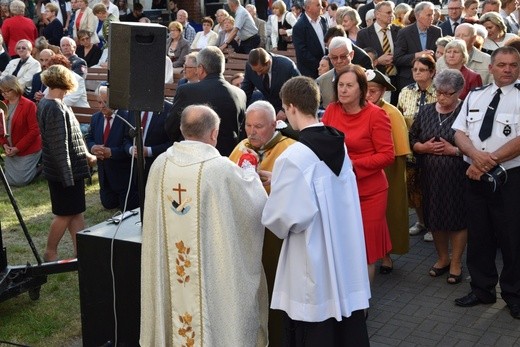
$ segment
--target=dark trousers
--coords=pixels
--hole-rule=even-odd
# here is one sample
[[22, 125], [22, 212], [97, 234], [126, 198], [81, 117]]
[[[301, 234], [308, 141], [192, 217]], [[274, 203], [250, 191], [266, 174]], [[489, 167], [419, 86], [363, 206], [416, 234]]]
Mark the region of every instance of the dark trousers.
[[[471, 287], [474, 294], [481, 300], [488, 303], [494, 302], [496, 295], [496, 284], [500, 281], [502, 297], [507, 304], [520, 304], [520, 168], [508, 169], [508, 179], [506, 184], [493, 193], [489, 183], [471, 180], [467, 184], [466, 202], [468, 215], [468, 231], [467, 264], [471, 279]], [[501, 250], [504, 265], [499, 278], [495, 262], [497, 247]]]
[[293, 320], [285, 313], [284, 331], [285, 329], [283, 345], [285, 347], [350, 347], [348, 346], [362, 347], [370, 345], [368, 335], [364, 311], [360, 310], [353, 312], [349, 318], [343, 317], [341, 323], [333, 318], [328, 319], [322, 322], [306, 322]]
[[246, 40], [241, 41], [239, 45], [236, 50], [237, 53], [249, 54], [251, 50], [257, 48], [260, 44], [260, 36], [257, 34], [253, 35], [253, 36]]

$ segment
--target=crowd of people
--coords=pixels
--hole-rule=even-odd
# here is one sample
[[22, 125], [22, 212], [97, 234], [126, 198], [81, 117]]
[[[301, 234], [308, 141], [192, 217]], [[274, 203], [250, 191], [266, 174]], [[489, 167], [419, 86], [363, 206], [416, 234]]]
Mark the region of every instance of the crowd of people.
[[[495, 302], [497, 282], [512, 316], [520, 319], [520, 221], [515, 209], [520, 199], [520, 95], [519, 10], [514, 0], [485, 0], [480, 8], [477, 0], [446, 0], [443, 14], [433, 2], [408, 3], [379, 0], [363, 3], [338, 0], [274, 1], [269, 9], [261, 0], [253, 5], [231, 0], [212, 17], [201, 18], [202, 30], [197, 32], [188, 20], [190, 14], [175, 1], [151, 6], [168, 6], [169, 19], [165, 56], [168, 75], [183, 73], [172, 103], [165, 101], [161, 112], [140, 112], [141, 124], [134, 124], [127, 111], [109, 108], [109, 87], [101, 86], [96, 89], [99, 105], [84, 140], [70, 107], [84, 103], [86, 69], [106, 62], [110, 23], [119, 20], [140, 21], [143, 5], [79, 0], [39, 3], [40, 28], [24, 16], [24, 2], [12, 0], [8, 17], [2, 19], [5, 65], [0, 67], [0, 90], [5, 103], [1, 137], [7, 178], [12, 185], [27, 185], [41, 172], [48, 181], [54, 218], [44, 259], [49, 262], [58, 258], [57, 245], [67, 228], [72, 236], [84, 227], [84, 179], [90, 172], [88, 165], [97, 164], [102, 205], [108, 209], [128, 210], [144, 204], [141, 324], [141, 345], [208, 343], [212, 345], [364, 346], [369, 344], [366, 328], [371, 285], [377, 273], [389, 276], [394, 270], [392, 255], [409, 252], [409, 237], [424, 234], [424, 241], [432, 241], [438, 257], [425, 276], [443, 277], [450, 286], [462, 283], [465, 266], [471, 278], [469, 295], [454, 300], [456, 305], [465, 307]], [[145, 196], [140, 196], [132, 170], [136, 147], [127, 128], [142, 127], [147, 186]], [[249, 55], [244, 72], [233, 76], [224, 76], [228, 50]], [[495, 265], [497, 248], [502, 252], [504, 266], [500, 274]], [[416, 209], [418, 221], [410, 228], [408, 219], [408, 208]], [[295, 49], [295, 61], [282, 54], [289, 49]]]

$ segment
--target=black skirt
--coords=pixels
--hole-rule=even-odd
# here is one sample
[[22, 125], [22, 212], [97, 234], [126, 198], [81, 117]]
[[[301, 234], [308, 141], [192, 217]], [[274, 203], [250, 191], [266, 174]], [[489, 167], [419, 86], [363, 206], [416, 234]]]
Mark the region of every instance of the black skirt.
[[70, 216], [82, 213], [86, 210], [85, 191], [84, 179], [79, 179], [81, 180], [74, 181], [74, 185], [69, 187], [63, 187], [62, 182], [56, 182], [48, 181], [48, 183], [50, 194], [53, 214], [60, 216]]

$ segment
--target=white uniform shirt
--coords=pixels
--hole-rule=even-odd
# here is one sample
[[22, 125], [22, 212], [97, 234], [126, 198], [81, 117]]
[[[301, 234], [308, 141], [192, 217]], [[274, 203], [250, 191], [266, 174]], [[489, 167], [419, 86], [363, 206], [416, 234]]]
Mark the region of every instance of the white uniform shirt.
[[[494, 83], [488, 86], [478, 90], [472, 91], [466, 98], [459, 114], [452, 127], [453, 129], [462, 131], [469, 137], [476, 149], [488, 152], [493, 152], [515, 138], [520, 135], [520, 91], [515, 85], [516, 83], [500, 88], [502, 93], [496, 112], [491, 135], [487, 140], [480, 141], [479, 134], [486, 111], [498, 88]], [[520, 166], [520, 156], [502, 163], [505, 168], [509, 169]], [[471, 164], [472, 160], [465, 156], [465, 161]]]

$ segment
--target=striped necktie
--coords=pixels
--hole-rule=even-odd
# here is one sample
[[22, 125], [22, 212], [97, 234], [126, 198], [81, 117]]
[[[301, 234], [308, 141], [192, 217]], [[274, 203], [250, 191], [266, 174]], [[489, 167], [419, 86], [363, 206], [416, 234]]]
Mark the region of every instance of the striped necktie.
[[[384, 54], [392, 54], [392, 52], [387, 34], [388, 28], [382, 28], [381, 30], [383, 33], [383, 50]], [[396, 69], [394, 65], [390, 64], [390, 65], [385, 66], [386, 75], [391, 76], [393, 76], [397, 74], [397, 73]]]

